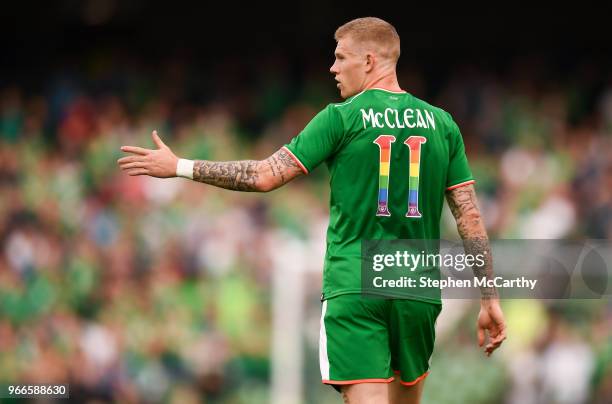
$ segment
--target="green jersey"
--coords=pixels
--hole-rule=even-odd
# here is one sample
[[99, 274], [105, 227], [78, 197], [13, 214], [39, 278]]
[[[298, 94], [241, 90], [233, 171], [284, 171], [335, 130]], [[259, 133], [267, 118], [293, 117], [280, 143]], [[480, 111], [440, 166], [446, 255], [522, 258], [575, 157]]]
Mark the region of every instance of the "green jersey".
[[285, 146], [306, 174], [325, 161], [330, 173], [330, 219], [327, 235], [327, 245], [323, 278], [323, 299], [350, 293], [361, 293], [361, 240], [439, 239], [441, 214], [445, 191], [473, 182], [459, 128], [448, 113], [404, 92], [392, 92], [380, 89], [368, 89], [350, 98], [346, 102], [329, 105], [314, 117], [301, 133]]

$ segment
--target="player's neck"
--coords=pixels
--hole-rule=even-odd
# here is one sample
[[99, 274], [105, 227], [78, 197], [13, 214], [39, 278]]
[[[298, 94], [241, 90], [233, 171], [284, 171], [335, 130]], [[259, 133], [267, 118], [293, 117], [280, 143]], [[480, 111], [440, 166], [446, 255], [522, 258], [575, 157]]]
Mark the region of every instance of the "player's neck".
[[382, 75], [378, 76], [370, 81], [366, 83], [364, 90], [372, 89], [376, 88], [390, 91], [395, 92], [405, 92], [399, 85], [395, 71]]

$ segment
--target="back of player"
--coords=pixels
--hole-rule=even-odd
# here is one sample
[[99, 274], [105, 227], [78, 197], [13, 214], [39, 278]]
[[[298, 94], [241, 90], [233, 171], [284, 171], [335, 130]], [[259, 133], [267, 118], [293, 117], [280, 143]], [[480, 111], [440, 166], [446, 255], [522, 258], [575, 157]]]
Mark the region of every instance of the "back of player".
[[362, 292], [360, 272], [361, 240], [386, 239], [438, 239], [445, 190], [474, 182], [468, 166], [460, 131], [449, 114], [405, 92], [391, 92], [380, 89], [369, 89], [352, 97], [343, 103], [330, 104], [287, 146], [308, 172], [325, 160], [331, 176], [330, 220], [327, 237], [327, 250], [324, 269], [323, 298]]
[[361, 288], [361, 240], [438, 239], [442, 206], [446, 190], [473, 182], [460, 132], [449, 114], [405, 92], [392, 92], [380, 89], [368, 89], [339, 104], [330, 104], [313, 119], [301, 133], [285, 146], [306, 173], [322, 162], [326, 163], [330, 172], [330, 221], [328, 231], [323, 284], [320, 344], [320, 363], [323, 382], [334, 385], [393, 381], [396, 372], [403, 384], [412, 386], [427, 375], [435, 338], [435, 321], [441, 309], [439, 297], [434, 299], [415, 296], [410, 299], [363, 299], [361, 292], [370, 292]]

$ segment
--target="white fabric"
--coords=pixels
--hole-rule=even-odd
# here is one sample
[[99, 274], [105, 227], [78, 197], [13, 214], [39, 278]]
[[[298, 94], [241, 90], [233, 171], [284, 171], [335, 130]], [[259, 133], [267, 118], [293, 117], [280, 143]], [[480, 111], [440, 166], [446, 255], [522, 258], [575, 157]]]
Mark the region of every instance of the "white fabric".
[[177, 165], [176, 172], [176, 176], [190, 179], [193, 179], [193, 173], [194, 161], [192, 160], [183, 159], [179, 159]]

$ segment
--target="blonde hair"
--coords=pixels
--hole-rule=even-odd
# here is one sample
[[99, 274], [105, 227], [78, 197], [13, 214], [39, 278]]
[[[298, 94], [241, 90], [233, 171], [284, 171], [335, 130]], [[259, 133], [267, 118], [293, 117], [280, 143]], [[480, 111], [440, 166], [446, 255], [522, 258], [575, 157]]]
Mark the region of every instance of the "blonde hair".
[[373, 45], [377, 51], [382, 57], [387, 58], [395, 62], [399, 59], [400, 53], [400, 38], [395, 28], [389, 23], [379, 18], [373, 17], [364, 17], [355, 19], [346, 23], [338, 28], [335, 33], [335, 40], [338, 41], [345, 37], [350, 37], [360, 44], [368, 44]]

